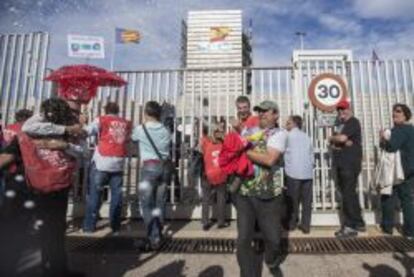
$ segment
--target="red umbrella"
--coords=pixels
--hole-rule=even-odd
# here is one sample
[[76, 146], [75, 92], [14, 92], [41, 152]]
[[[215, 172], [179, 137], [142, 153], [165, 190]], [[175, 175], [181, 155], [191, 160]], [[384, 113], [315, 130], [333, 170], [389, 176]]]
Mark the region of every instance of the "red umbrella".
[[123, 79], [114, 73], [98, 67], [85, 64], [77, 65], [64, 66], [54, 71], [44, 79], [47, 80], [57, 82], [59, 86], [58, 91], [59, 96], [65, 99], [78, 101], [87, 104], [92, 98], [96, 96], [98, 86], [106, 86], [119, 87], [125, 85], [127, 82]]

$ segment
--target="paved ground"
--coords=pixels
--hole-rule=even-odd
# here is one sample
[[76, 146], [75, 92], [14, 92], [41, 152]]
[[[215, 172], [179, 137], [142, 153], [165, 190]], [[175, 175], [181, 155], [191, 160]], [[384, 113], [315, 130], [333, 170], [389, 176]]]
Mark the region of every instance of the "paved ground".
[[[89, 254], [72, 252], [70, 256], [72, 268], [87, 273], [87, 276], [107, 276], [168, 277], [195, 276], [204, 277], [239, 276], [239, 271], [235, 254], [195, 254], [137, 253], [126, 253], [118, 252], [114, 254], [89, 253]], [[383, 254], [353, 254], [331, 255], [306, 255], [292, 254], [288, 256], [282, 267], [285, 276], [330, 277], [350, 276], [355, 277], [383, 277], [414, 276], [414, 253], [387, 253]], [[201, 231], [199, 222], [176, 222], [168, 227], [169, 235], [176, 238], [184, 237], [189, 238], [235, 238], [236, 232], [234, 224], [229, 228], [218, 230], [213, 226], [211, 230], [207, 232]], [[140, 222], [126, 222], [120, 236], [142, 236], [144, 231]], [[335, 228], [315, 228], [310, 235], [304, 235], [297, 231], [291, 233], [289, 237], [332, 237]], [[106, 226], [107, 222], [102, 221], [100, 230], [91, 236], [96, 237], [104, 237], [109, 234], [109, 230]], [[381, 235], [376, 227], [372, 226], [361, 236], [376, 236]], [[69, 232], [69, 236], [78, 236], [83, 234], [74, 228]], [[263, 277], [270, 276], [266, 268], [263, 268]]]
[[[115, 276], [158, 277], [173, 277], [192, 276], [207, 277], [238, 276], [239, 272], [235, 255], [216, 254], [212, 255], [200, 254], [178, 254], [108, 255], [104, 256], [98, 255], [71, 254], [72, 267], [87, 273], [87, 276], [111, 277]], [[342, 276], [361, 277], [385, 277], [414, 276], [414, 254], [388, 253], [387, 254], [363, 255], [321, 255], [317, 256], [309, 255], [289, 255], [282, 266], [284, 277], [296, 276], [313, 277], [338, 277]], [[262, 271], [264, 277], [270, 276], [266, 268]]]
[[[176, 238], [236, 238], [237, 234], [235, 221], [232, 221], [230, 227], [221, 229], [217, 229], [216, 225], [213, 225], [210, 230], [206, 232], [201, 230], [201, 225], [199, 221], [175, 221], [173, 222], [167, 222], [165, 232], [168, 236]], [[107, 220], [101, 220], [98, 224], [96, 233], [90, 234], [83, 234], [79, 228], [80, 228], [81, 223], [77, 221], [69, 223], [68, 236], [82, 236], [103, 237], [110, 234], [109, 224]], [[141, 237], [146, 235], [142, 221], [132, 220], [134, 221], [124, 221], [122, 227], [120, 234], [121, 236], [134, 237]], [[316, 237], [334, 237], [334, 233], [338, 227], [313, 227], [310, 234], [304, 234], [298, 230], [289, 233], [289, 237], [295, 238], [296, 237], [305, 237], [309, 238]], [[360, 233], [359, 236], [364, 237], [382, 236], [382, 234], [377, 226], [369, 226], [366, 232]], [[399, 235], [397, 231], [394, 231], [395, 235]]]

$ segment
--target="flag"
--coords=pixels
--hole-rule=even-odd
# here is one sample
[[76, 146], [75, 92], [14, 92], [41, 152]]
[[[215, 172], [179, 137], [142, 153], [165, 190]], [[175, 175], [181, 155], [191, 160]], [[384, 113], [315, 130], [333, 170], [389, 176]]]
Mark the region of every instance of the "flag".
[[211, 27], [210, 30], [210, 42], [213, 42], [224, 41], [231, 31], [232, 30], [228, 27]]
[[372, 62], [380, 61], [380, 60], [375, 50], [373, 50], [372, 53]]
[[136, 30], [126, 29], [120, 28], [116, 28], [116, 43], [131, 43], [129, 42], [135, 43], [139, 43], [141, 38], [141, 34]]

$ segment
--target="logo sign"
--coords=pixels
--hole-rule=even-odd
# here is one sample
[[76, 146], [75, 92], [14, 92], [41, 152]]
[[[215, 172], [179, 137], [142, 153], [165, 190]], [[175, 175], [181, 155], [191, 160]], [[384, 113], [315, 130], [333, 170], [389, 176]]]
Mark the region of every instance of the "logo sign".
[[231, 28], [223, 26], [218, 26], [214, 27], [210, 27], [210, 42], [217, 42], [224, 41], [231, 31]]
[[70, 57], [87, 58], [93, 58], [102, 59], [105, 57], [104, 52], [104, 38], [95, 36], [73, 35], [68, 35], [68, 54]]
[[337, 118], [336, 114], [332, 113], [322, 113], [318, 115], [317, 116], [317, 126], [320, 127], [333, 127], [335, 124], [337, 120]]
[[224, 41], [222, 42], [216, 42], [212, 43], [208, 42], [201, 42], [197, 44], [197, 49], [201, 52], [224, 52], [229, 51], [233, 49], [232, 44], [229, 42]]
[[312, 80], [308, 89], [308, 95], [311, 102], [315, 107], [323, 111], [330, 112], [334, 111], [337, 104], [342, 100], [347, 99], [347, 91], [346, 86], [343, 80], [340, 76], [330, 73], [325, 73], [318, 75]]

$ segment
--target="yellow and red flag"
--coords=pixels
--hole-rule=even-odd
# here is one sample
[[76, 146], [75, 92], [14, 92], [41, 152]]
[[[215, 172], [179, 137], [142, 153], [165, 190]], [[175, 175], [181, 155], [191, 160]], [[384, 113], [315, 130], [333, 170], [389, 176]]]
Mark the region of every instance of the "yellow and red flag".
[[141, 39], [141, 34], [136, 30], [126, 29], [120, 28], [116, 28], [116, 42], [119, 43], [139, 43]]

